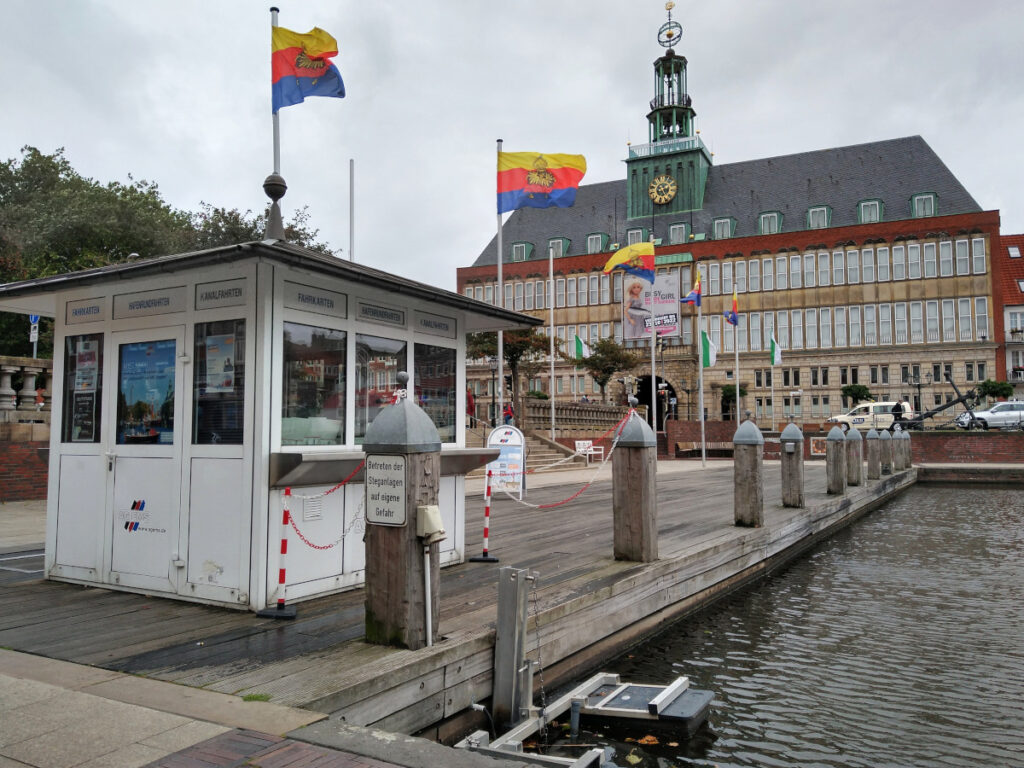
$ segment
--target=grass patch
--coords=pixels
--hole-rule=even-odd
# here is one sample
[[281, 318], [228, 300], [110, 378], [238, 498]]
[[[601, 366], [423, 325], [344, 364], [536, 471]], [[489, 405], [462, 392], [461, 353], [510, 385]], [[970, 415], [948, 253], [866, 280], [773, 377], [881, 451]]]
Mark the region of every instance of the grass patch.
[[266, 693], [253, 693], [244, 695], [242, 699], [247, 702], [254, 701], [268, 702], [271, 698], [271, 695]]

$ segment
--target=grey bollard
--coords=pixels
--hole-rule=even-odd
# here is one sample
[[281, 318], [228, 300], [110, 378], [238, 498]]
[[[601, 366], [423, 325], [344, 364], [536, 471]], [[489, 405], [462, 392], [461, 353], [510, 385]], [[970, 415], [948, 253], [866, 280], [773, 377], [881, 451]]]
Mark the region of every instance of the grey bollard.
[[834, 426], [830, 431], [826, 439], [826, 460], [827, 494], [842, 495], [846, 493], [847, 479], [847, 462], [845, 445], [846, 441], [844, 433], [838, 426]]
[[891, 446], [892, 454], [892, 468], [894, 473], [906, 469], [903, 451], [902, 434], [902, 430], [897, 428], [893, 433]]
[[881, 474], [880, 447], [881, 449], [879, 433], [873, 428], [867, 432], [865, 440], [866, 444], [867, 464], [867, 479], [872, 480], [879, 479]]
[[733, 438], [734, 448], [734, 522], [737, 526], [760, 527], [764, 523], [763, 498], [763, 453], [764, 439], [762, 433], [752, 421], [747, 420], [740, 425]]
[[892, 436], [889, 431], [883, 430], [880, 434], [879, 438], [880, 452], [880, 471], [881, 475], [891, 475], [893, 471], [893, 449]]
[[[441, 441], [437, 430], [425, 412], [410, 398], [401, 398], [397, 403], [381, 410], [368, 427], [362, 448], [366, 452], [365, 487], [366, 532], [365, 537], [365, 638], [368, 643], [399, 646], [415, 650], [432, 644], [438, 636], [439, 594], [439, 542], [445, 538], [438, 509]], [[408, 384], [408, 374], [400, 371], [397, 378], [403, 390]]]
[[[657, 457], [657, 438], [651, 427], [634, 411], [621, 432], [612, 459], [613, 499], [613, 551], [615, 560], [650, 562], [658, 559], [656, 477]], [[630, 405], [635, 407], [637, 398], [630, 398]]]
[[804, 438], [802, 431], [795, 423], [789, 423], [780, 435], [781, 458], [782, 502], [784, 507], [804, 507], [804, 456], [803, 452]]
[[845, 441], [847, 468], [847, 486], [860, 486], [863, 482], [863, 439], [858, 429], [852, 427], [846, 432]]

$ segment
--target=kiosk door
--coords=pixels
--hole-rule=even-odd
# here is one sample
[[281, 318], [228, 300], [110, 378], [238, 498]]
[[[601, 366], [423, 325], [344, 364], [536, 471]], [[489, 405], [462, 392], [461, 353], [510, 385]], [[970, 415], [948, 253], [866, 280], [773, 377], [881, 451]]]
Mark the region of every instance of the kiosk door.
[[107, 453], [108, 499], [112, 505], [113, 522], [110, 579], [117, 584], [157, 591], [177, 591], [179, 568], [184, 565], [178, 553], [182, 443], [185, 426], [182, 422], [183, 364], [183, 327], [116, 333], [112, 335], [116, 386], [107, 388], [113, 401], [108, 403], [109, 413], [116, 414], [110, 449]]

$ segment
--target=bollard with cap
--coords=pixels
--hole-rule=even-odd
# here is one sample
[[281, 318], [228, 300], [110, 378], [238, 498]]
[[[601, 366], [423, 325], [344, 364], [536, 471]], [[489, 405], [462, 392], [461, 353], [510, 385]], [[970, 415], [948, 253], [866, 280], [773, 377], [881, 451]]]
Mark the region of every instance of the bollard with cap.
[[827, 494], [842, 495], [846, 493], [847, 479], [846, 439], [843, 432], [838, 426], [834, 426], [826, 437], [826, 460]]
[[893, 445], [892, 436], [889, 431], [884, 430], [879, 434], [880, 456], [880, 471], [881, 475], [891, 475], [893, 472]]
[[739, 427], [734, 435], [734, 522], [737, 526], [760, 527], [764, 523], [763, 482], [763, 453], [764, 439], [762, 433], [751, 420], [746, 420]]
[[439, 582], [438, 542], [445, 538], [438, 505], [441, 439], [429, 417], [412, 399], [403, 395], [409, 379], [407, 372], [399, 372], [397, 378], [401, 389], [394, 404], [381, 410], [367, 428], [363, 446], [366, 456], [365, 474], [366, 556], [365, 619], [366, 642], [417, 649], [434, 644], [439, 604], [438, 590]]
[[847, 468], [847, 486], [860, 486], [863, 481], [863, 439], [858, 429], [852, 427], [846, 432], [845, 441]]
[[912, 453], [911, 438], [909, 431], [903, 430], [900, 434], [900, 443], [902, 458], [903, 469], [908, 469], [912, 468]]
[[791, 416], [791, 423], [786, 426], [780, 436], [782, 493], [782, 502], [784, 507], [804, 507], [804, 456], [803, 452], [804, 438], [802, 431], [794, 422]]
[[902, 438], [903, 431], [897, 426], [892, 435], [891, 451], [892, 453], [892, 469], [894, 473], [907, 469], [904, 458]]
[[880, 450], [881, 449], [879, 432], [872, 427], [865, 436], [867, 463], [867, 480], [879, 479], [881, 474]]
[[[656, 478], [657, 458], [657, 440], [652, 428], [631, 409], [630, 415], [620, 434], [612, 457], [614, 554], [616, 560], [650, 562], [658, 559]], [[632, 396], [629, 403], [633, 409], [638, 401]]]

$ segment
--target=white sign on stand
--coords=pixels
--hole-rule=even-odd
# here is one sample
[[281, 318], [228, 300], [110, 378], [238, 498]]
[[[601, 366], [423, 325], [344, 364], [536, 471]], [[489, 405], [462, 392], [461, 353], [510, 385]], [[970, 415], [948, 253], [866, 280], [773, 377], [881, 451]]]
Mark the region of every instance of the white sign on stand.
[[512, 493], [517, 493], [522, 500], [525, 483], [525, 442], [523, 433], [513, 426], [501, 426], [493, 429], [488, 438], [487, 447], [501, 449], [497, 459], [486, 466], [492, 473], [492, 489]]
[[365, 469], [365, 515], [367, 524], [372, 524], [401, 527], [406, 525], [406, 493], [405, 489], [406, 457], [402, 455], [367, 455]]

